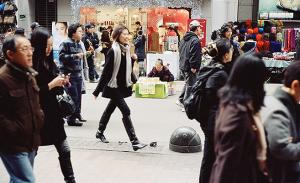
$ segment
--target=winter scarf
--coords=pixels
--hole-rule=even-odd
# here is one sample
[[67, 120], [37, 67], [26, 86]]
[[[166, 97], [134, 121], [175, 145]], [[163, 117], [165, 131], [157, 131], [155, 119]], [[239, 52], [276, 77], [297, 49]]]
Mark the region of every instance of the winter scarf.
[[113, 70], [112, 77], [108, 84], [108, 86], [112, 88], [116, 88], [118, 87], [117, 82], [117, 75], [120, 68], [121, 60], [121, 56], [122, 52], [126, 54], [126, 87], [128, 87], [132, 85], [131, 77], [132, 69], [131, 59], [130, 52], [130, 46], [128, 45], [123, 45], [117, 42], [113, 42], [112, 47], [112, 48], [114, 51], [114, 65]]

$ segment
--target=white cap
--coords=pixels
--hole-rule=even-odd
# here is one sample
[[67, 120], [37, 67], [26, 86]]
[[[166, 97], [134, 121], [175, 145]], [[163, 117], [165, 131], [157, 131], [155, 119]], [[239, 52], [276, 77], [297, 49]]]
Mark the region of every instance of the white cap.
[[190, 22], [189, 27], [202, 27], [202, 26], [199, 21], [195, 20], [194, 20]]

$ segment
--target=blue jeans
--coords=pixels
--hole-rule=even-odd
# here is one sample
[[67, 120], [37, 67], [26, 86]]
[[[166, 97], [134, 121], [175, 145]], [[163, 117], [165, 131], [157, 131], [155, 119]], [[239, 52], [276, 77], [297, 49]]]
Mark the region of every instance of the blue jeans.
[[28, 153], [27, 152], [23, 152], [14, 154], [9, 154], [0, 152], [0, 156], [2, 160], [5, 167], [6, 167], [7, 171], [10, 176], [10, 183], [34, 183], [35, 181], [34, 175], [33, 173], [34, 159], [36, 155], [36, 150], [33, 151]]
[[75, 120], [77, 116], [81, 113], [81, 106], [82, 92], [82, 84], [83, 80], [81, 76], [79, 77], [73, 77], [71, 76], [70, 80], [71, 86], [67, 88], [69, 94], [74, 102], [76, 106], [76, 109], [74, 114], [70, 116], [71, 121], [72, 120]]

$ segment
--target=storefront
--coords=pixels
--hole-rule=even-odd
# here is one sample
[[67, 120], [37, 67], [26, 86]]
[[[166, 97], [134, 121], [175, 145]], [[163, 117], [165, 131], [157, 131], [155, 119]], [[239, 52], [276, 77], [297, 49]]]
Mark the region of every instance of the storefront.
[[[175, 78], [178, 78], [179, 73], [178, 48], [179, 41], [187, 31], [188, 26], [187, 25], [191, 18], [200, 18], [201, 0], [183, 1], [178, 0], [150, 1], [96, 1], [79, 1], [73, 0], [71, 3], [73, 10], [75, 20], [77, 16], [82, 24], [93, 22], [97, 28], [102, 27], [114, 26], [120, 24], [122, 24], [128, 27], [132, 38], [136, 35], [137, 29], [136, 22], [140, 22], [142, 27], [143, 33], [146, 37], [147, 67], [147, 73], [153, 66], [155, 61], [158, 57], [165, 58], [164, 64], [168, 64], [172, 73], [174, 74]], [[205, 36], [201, 37], [205, 40]]]

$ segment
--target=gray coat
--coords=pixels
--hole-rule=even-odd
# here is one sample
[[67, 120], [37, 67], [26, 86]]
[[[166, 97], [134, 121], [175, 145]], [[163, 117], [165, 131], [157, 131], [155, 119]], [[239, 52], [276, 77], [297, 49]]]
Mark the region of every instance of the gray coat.
[[297, 120], [297, 104], [291, 95], [279, 88], [276, 92], [274, 96], [269, 96], [265, 98], [265, 107], [261, 110], [262, 118], [264, 124], [268, 146], [268, 165], [270, 172], [272, 178], [274, 183], [287, 183], [285, 182], [294, 183], [299, 182], [300, 178], [300, 144], [299, 139], [300, 135], [300, 131], [297, 126], [298, 126], [299, 120]]

